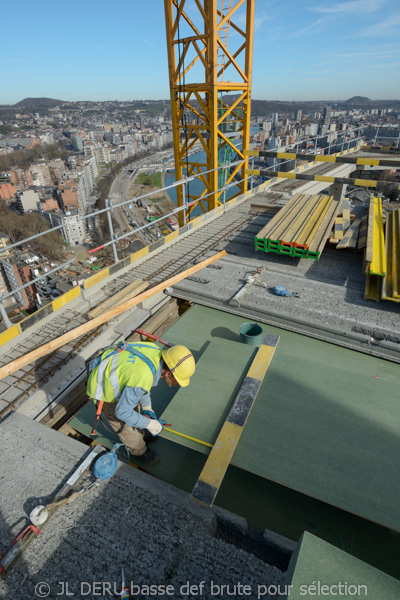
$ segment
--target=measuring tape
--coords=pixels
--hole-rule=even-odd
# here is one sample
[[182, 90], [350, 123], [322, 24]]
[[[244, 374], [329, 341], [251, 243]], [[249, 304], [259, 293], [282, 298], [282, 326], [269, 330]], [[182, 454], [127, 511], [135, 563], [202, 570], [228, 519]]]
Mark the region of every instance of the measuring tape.
[[207, 447], [213, 448], [213, 444], [208, 443], [193, 437], [187, 435], [176, 431], [166, 427], [164, 429], [169, 432], [174, 434], [185, 438], [200, 444]]

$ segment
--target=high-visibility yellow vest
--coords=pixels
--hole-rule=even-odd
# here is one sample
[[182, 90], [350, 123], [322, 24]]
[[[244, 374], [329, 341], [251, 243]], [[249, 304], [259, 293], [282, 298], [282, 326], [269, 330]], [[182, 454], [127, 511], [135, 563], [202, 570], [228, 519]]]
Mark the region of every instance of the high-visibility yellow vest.
[[90, 373], [87, 384], [87, 393], [90, 398], [107, 402], [116, 403], [125, 386], [134, 387], [139, 387], [149, 392], [152, 386], [154, 375], [159, 367], [162, 351], [156, 344], [148, 342], [139, 342], [109, 348], [101, 356], [101, 362]]

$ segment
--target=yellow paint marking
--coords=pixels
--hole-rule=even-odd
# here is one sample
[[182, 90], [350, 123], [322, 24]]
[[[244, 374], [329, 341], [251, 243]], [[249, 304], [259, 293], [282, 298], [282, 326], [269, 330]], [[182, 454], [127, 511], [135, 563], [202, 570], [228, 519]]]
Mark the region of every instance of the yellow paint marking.
[[376, 181], [360, 179], [356, 179], [354, 180], [354, 184], [355, 186], [370, 187], [376, 187], [378, 182]]
[[0, 346], [4, 345], [5, 344], [9, 341], [13, 339], [20, 334], [20, 330], [18, 326], [14, 325], [0, 334]]
[[317, 181], [334, 183], [335, 182], [335, 178], [333, 177], [324, 176], [320, 176], [316, 175], [315, 177], [314, 175], [314, 180]]
[[247, 376], [253, 378], [257, 380], [262, 381], [266, 373], [276, 348], [276, 346], [269, 346], [262, 344], [259, 349], [254, 360], [249, 369]]
[[356, 164], [365, 165], [371, 165], [371, 166], [375, 165], [375, 166], [379, 165], [380, 161], [379, 159], [358, 158]]
[[199, 478], [202, 481], [218, 489], [221, 484], [233, 454], [243, 430], [241, 426], [229, 422], [225, 422], [203, 469]]
[[132, 254], [130, 258], [130, 262], [132, 263], [147, 255], [149, 252], [149, 246], [147, 246]]
[[72, 289], [61, 296], [57, 298], [52, 302], [53, 306], [53, 311], [57, 310], [68, 303], [81, 294], [81, 291], [80, 286], [77, 286]]
[[88, 289], [97, 283], [109, 276], [109, 268], [105, 268], [107, 269], [102, 270], [89, 278], [84, 282], [84, 289]]

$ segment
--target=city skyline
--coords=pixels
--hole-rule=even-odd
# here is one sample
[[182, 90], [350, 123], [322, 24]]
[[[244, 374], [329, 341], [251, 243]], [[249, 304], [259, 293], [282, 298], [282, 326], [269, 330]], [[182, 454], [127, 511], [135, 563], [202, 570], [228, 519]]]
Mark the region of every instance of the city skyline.
[[[66, 9], [44, 0], [38, 6], [23, 0], [18, 5], [18, 19], [15, 9], [8, 4], [2, 8], [3, 23], [8, 25], [2, 31], [3, 51], [0, 59], [1, 79], [0, 104], [14, 104], [27, 97], [47, 97], [67, 101], [144, 100], [169, 99], [169, 87], [164, 12], [164, 3], [160, 0], [133, 3], [123, 0], [110, 12], [109, 5], [102, 0], [95, 7], [71, 0]], [[290, 0], [284, 4], [277, 0], [255, 0], [252, 97], [261, 100], [345, 100], [354, 96], [365, 96], [373, 100], [400, 100], [400, 78], [396, 76], [400, 69], [400, 3], [392, 0], [351, 0], [333, 3], [316, 0]]]

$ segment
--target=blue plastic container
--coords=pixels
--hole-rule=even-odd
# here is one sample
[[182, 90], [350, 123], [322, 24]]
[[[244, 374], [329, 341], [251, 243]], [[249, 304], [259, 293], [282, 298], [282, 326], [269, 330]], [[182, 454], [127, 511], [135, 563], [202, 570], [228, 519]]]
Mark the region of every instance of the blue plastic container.
[[240, 340], [244, 343], [250, 345], [259, 346], [261, 342], [261, 338], [263, 333], [263, 330], [261, 326], [255, 323], [242, 323], [239, 327]]

